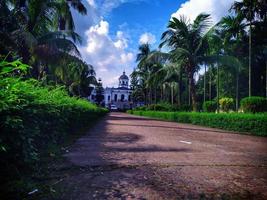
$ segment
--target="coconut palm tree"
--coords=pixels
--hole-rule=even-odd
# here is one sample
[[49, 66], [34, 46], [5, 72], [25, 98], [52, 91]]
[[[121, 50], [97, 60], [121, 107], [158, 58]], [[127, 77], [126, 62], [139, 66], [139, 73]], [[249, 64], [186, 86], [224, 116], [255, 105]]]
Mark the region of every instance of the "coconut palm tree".
[[145, 96], [145, 104], [150, 103], [151, 101], [151, 88], [147, 88], [147, 84], [146, 84], [150, 74], [150, 63], [146, 62], [148, 61], [146, 60], [151, 52], [150, 47], [148, 43], [147, 43], [139, 46], [139, 51], [137, 55], [136, 60], [138, 62], [137, 69], [136, 73], [138, 73], [140, 80], [139, 80], [143, 88]]
[[169, 21], [168, 28], [169, 29], [162, 34], [162, 42], [160, 45], [160, 47], [166, 46], [170, 48], [173, 60], [180, 61], [177, 63], [182, 69], [183, 67], [185, 71], [189, 80], [190, 92], [192, 100], [193, 110], [196, 111], [197, 109], [195, 82], [194, 77], [199, 69], [199, 65], [203, 62], [203, 57], [205, 57], [206, 52], [208, 44], [206, 34], [210, 25], [210, 15], [202, 13], [198, 15], [192, 23], [187, 19], [183, 15], [178, 19], [174, 17]]
[[249, 26], [249, 67], [248, 65], [249, 71], [249, 95], [250, 97], [252, 93], [251, 78], [252, 50], [252, 27], [255, 22], [255, 21], [259, 20], [266, 21], [267, 17], [267, 6], [266, 1], [258, 0], [244, 0], [240, 2], [236, 0], [231, 8], [233, 10], [242, 18], [248, 21], [249, 23], [245, 26]]
[[[55, 64], [62, 54], [66, 54], [80, 56], [79, 52], [74, 42], [81, 42], [80, 36], [74, 32], [74, 25], [70, 9], [71, 6], [81, 12], [81, 14], [85, 14], [86, 10], [81, 1], [50, 0], [39, 1], [37, 0], [22, 0], [20, 1], [6, 0], [0, 3], [0, 9], [5, 11], [5, 16], [0, 15], [1, 22], [4, 20], [8, 22], [4, 28], [1, 28], [0, 34], [5, 36], [6, 40], [3, 42], [13, 41], [12, 50], [15, 50], [22, 59], [24, 63], [30, 63], [33, 67], [32, 74], [36, 77], [40, 77], [44, 70], [47, 70], [47, 66], [50, 64]], [[12, 21], [14, 23], [12, 31], [9, 28], [3, 29], [11, 24]], [[64, 27], [60, 25], [60, 21], [62, 21], [63, 15], [65, 23]], [[8, 6], [13, 4], [13, 7]]]
[[225, 56], [223, 60], [224, 64], [232, 67], [236, 74], [236, 110], [238, 110], [239, 94], [239, 72], [242, 66], [240, 61], [244, 53], [243, 50], [244, 49], [243, 44], [244, 39], [245, 41], [246, 33], [245, 28], [246, 26], [240, 15], [236, 15], [238, 16], [231, 16], [223, 17], [219, 23], [218, 22], [217, 26], [220, 30], [220, 35], [223, 42], [224, 47], [223, 45], [224, 53], [228, 56]]

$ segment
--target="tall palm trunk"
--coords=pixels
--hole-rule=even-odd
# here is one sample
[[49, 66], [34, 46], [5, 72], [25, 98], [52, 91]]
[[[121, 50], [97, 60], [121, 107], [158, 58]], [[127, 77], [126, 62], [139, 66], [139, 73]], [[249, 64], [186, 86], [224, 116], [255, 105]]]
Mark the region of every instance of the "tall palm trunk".
[[219, 92], [219, 66], [217, 62], [217, 111], [219, 111], [219, 95], [220, 97]]
[[266, 85], [266, 99], [267, 97], [267, 60], [265, 61], [266, 69], [266, 75], [265, 79]]
[[212, 97], [212, 93], [211, 95], [212, 92], [211, 89], [212, 91], [212, 79], [211, 81], [212, 77], [212, 65], [211, 68], [209, 70], [209, 100], [211, 101]]
[[157, 87], [155, 87], [154, 92], [155, 104], [157, 104]]
[[191, 96], [192, 101], [192, 105], [193, 111], [197, 111], [197, 106], [196, 95], [195, 86], [193, 74], [192, 72], [189, 72], [189, 82], [190, 90], [189, 92]]
[[204, 88], [203, 99], [204, 104], [206, 100], [206, 64], [204, 67]]
[[252, 21], [251, 18], [252, 12], [251, 14], [252, 10], [251, 12], [251, 7], [250, 5], [250, 9], [249, 13], [250, 17], [249, 30], [249, 98], [251, 95], [251, 57], [252, 53], [251, 55], [252, 43], [252, 29], [251, 25]]
[[190, 82], [189, 77], [187, 82], [188, 86], [188, 105], [191, 106], [191, 93], [190, 95], [191, 88], [190, 90], [191, 86], [190, 88]]
[[161, 92], [161, 101], [163, 101], [163, 86], [164, 85], [160, 86]]
[[173, 106], [173, 101], [174, 103], [173, 98], [174, 98], [173, 91], [173, 83], [171, 83], [171, 102]]
[[238, 111], [239, 103], [239, 67], [237, 67], [236, 82], [236, 111]]
[[152, 105], [154, 102], [154, 89], [155, 88], [151, 87], [151, 96], [150, 94], [151, 101], [150, 99]]
[[178, 106], [182, 105], [181, 104], [181, 92], [182, 88], [181, 90], [182, 84], [182, 71], [180, 67], [179, 72], [179, 76], [178, 87], [177, 102]]

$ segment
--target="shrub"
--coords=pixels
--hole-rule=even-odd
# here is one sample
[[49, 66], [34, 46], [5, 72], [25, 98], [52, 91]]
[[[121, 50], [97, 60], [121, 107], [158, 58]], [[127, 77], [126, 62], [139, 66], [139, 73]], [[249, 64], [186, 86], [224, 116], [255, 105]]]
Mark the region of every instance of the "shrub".
[[138, 106], [140, 107], [136, 107], [135, 110], [145, 111], [147, 109], [146, 106]]
[[175, 111], [181, 111], [188, 112], [192, 111], [192, 106], [188, 105], [183, 105], [179, 106], [179, 109]]
[[191, 110], [191, 106], [185, 105], [180, 106], [176, 105], [172, 105], [168, 103], [160, 103], [156, 104], [152, 104], [145, 106], [137, 107], [133, 110], [142, 111], [189, 111]]
[[219, 101], [220, 107], [223, 112], [227, 112], [231, 109], [233, 109], [234, 103], [234, 102], [233, 98], [229, 98], [225, 97], [226, 98], [221, 98]]
[[[24, 81], [18, 78], [1, 78], [0, 81], [0, 133], [0, 169], [5, 175], [1, 180], [1, 184], [22, 179], [27, 174], [32, 174], [34, 170], [40, 168], [40, 158], [45, 154], [49, 153], [49, 146], [62, 144], [68, 135], [75, 134], [75, 131], [93, 121], [107, 112], [107, 110], [98, 107], [90, 103], [86, 100], [80, 99], [73, 97], [69, 97], [66, 91], [61, 87], [44, 87], [40, 85], [38, 81], [32, 79]], [[0, 187], [0, 193], [10, 192], [11, 188]], [[13, 196], [8, 199], [20, 199]], [[20, 195], [13, 191], [12, 195]]]
[[216, 101], [205, 101], [203, 104], [203, 111], [206, 112], [215, 112], [217, 108], [217, 105]]
[[245, 112], [249, 112], [253, 113], [260, 112], [266, 112], [267, 110], [267, 99], [263, 97], [260, 97], [255, 96], [251, 97], [247, 97], [242, 99], [241, 102], [241, 109]]
[[147, 110], [162, 111], [171, 111], [173, 108], [173, 106], [167, 103], [161, 103], [159, 104], [151, 104], [147, 106]]
[[267, 115], [263, 114], [255, 114], [233, 113], [205, 113], [183, 112], [167, 112], [145, 111], [132, 111], [131, 114], [139, 115], [144, 116], [167, 120], [174, 121], [182, 123], [188, 123], [223, 129], [227, 130], [243, 132], [246, 134], [249, 134], [261, 136], [267, 136]]

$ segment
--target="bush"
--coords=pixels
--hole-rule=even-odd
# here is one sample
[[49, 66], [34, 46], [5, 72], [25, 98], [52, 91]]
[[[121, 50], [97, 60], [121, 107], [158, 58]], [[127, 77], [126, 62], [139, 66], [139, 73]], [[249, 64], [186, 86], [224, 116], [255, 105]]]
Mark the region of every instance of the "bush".
[[147, 109], [146, 106], [138, 106], [140, 107], [136, 107], [135, 110], [141, 111], [145, 111]]
[[183, 112], [166, 112], [144, 111], [132, 111], [128, 113], [137, 115], [150, 117], [167, 120], [183, 123], [188, 123], [223, 129], [227, 130], [243, 132], [246, 134], [249, 134], [261, 136], [267, 136], [267, 115], [263, 114], [254, 114], [232, 113], [205, 113]]
[[189, 111], [191, 110], [191, 106], [185, 105], [180, 106], [174, 105], [172, 105], [168, 103], [160, 103], [156, 104], [152, 104], [145, 106], [137, 107], [133, 110], [142, 111]]
[[219, 100], [220, 108], [223, 112], [227, 112], [231, 110], [232, 108], [233, 110], [234, 102], [233, 98], [229, 98], [225, 97], [226, 98], [222, 98]]
[[147, 106], [147, 110], [162, 111], [171, 111], [174, 107], [171, 105], [167, 103], [161, 103], [159, 104], [151, 104]]
[[[20, 179], [27, 174], [32, 174], [34, 169], [40, 168], [40, 160], [44, 154], [49, 154], [49, 146], [56, 145], [62, 144], [68, 135], [75, 134], [75, 131], [93, 121], [107, 112], [107, 110], [98, 107], [90, 103], [86, 100], [80, 99], [73, 97], [69, 97], [66, 91], [61, 87], [46, 87], [40, 86], [39, 82], [33, 79], [24, 81], [18, 78], [1, 78], [0, 81], [0, 133], [0, 163], [1, 165], [0, 170], [6, 175], [1, 180], [1, 185], [11, 181], [17, 181], [21, 182]], [[13, 189], [8, 186], [8, 189], [1, 187], [0, 193], [9, 192]], [[19, 199], [21, 198], [10, 197], [10, 199]], [[13, 194], [18, 195], [14, 190]]]
[[267, 110], [267, 99], [263, 97], [259, 97], [255, 96], [253, 97], [247, 97], [242, 99], [241, 102], [241, 109], [245, 112], [257, 113], [258, 112], [266, 112]]
[[217, 105], [216, 101], [205, 101], [203, 104], [203, 111], [206, 112], [215, 112], [217, 108]]

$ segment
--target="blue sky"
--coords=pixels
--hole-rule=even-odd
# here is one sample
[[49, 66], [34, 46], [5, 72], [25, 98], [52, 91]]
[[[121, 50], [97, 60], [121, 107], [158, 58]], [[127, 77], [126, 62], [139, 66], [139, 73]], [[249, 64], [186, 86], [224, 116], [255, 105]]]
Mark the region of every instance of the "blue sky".
[[160, 36], [165, 29], [168, 22], [172, 16], [186, 15], [189, 19], [194, 19], [199, 13], [204, 12], [210, 13], [215, 23], [223, 16], [227, 14], [228, 10], [233, 2], [233, 0], [82, 0], [87, 7], [88, 13], [86, 16], [82, 16], [74, 11], [74, 18], [76, 26], [76, 30], [83, 38], [83, 43], [78, 47], [84, 60], [88, 63], [93, 65], [96, 71], [98, 77], [102, 78], [104, 86], [117, 86], [117, 80], [124, 70], [129, 75], [136, 65], [135, 60], [136, 54], [138, 50], [138, 44], [149, 42], [152, 48], [156, 49], [160, 41]]

